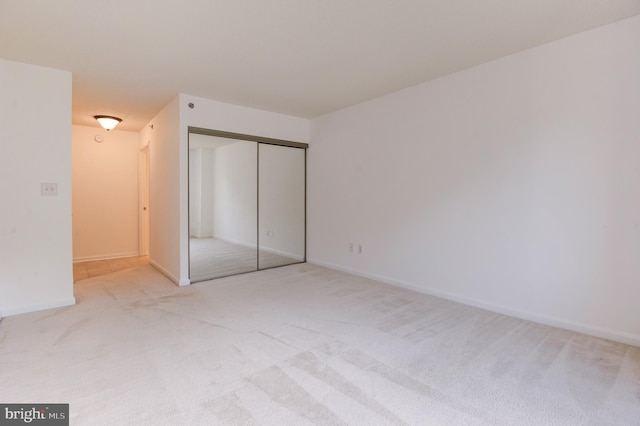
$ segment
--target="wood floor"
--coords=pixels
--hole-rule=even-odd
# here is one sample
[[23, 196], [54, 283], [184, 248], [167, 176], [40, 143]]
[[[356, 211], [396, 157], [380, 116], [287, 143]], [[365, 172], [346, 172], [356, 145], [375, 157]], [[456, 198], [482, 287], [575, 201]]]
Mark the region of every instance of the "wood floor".
[[112, 259], [91, 261], [74, 263], [73, 268], [74, 283], [78, 281], [111, 273], [124, 270], [149, 263], [148, 256], [139, 256], [135, 257], [131, 257]]

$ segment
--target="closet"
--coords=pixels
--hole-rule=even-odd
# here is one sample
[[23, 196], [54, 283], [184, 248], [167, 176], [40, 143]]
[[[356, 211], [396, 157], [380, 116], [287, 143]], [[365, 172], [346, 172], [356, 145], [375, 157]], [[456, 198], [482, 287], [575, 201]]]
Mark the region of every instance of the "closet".
[[199, 128], [189, 126], [189, 274], [191, 283], [243, 273], [304, 262], [306, 258], [306, 153], [308, 145], [303, 143]]

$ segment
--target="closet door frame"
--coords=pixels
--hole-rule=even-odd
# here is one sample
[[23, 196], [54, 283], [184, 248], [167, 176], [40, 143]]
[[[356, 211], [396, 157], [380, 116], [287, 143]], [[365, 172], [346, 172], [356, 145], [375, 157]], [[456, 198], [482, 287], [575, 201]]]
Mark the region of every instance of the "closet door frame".
[[[259, 193], [259, 145], [264, 144], [303, 149], [304, 153], [304, 231], [303, 235], [304, 243], [304, 248], [303, 259], [301, 263], [306, 262], [307, 256], [307, 156], [308, 144], [300, 142], [238, 133], [217, 130], [197, 127], [192, 126], [188, 126], [188, 135], [195, 134], [219, 137], [238, 140], [256, 142], [258, 142], [256, 163], [258, 168], [256, 175], [258, 180], [257, 185], [256, 198], [257, 206], [256, 239], [257, 261], [256, 265], [258, 270], [272, 269], [270, 268], [261, 268], [259, 264], [260, 237], [259, 233], [260, 229], [259, 224], [260, 218]], [[190, 248], [188, 252], [189, 264], [190, 266], [191, 261]], [[191, 277], [191, 268], [189, 267], [189, 277]]]

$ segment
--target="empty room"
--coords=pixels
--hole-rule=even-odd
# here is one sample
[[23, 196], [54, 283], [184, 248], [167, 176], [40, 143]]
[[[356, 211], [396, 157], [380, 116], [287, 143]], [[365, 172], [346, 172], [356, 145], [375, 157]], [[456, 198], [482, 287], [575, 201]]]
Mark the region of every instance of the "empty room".
[[636, 0], [449, 1], [187, 1], [181, 2], [0, 0], [0, 312], [0, 423], [4, 424], [437, 425], [639, 425], [640, 419], [640, 2]]

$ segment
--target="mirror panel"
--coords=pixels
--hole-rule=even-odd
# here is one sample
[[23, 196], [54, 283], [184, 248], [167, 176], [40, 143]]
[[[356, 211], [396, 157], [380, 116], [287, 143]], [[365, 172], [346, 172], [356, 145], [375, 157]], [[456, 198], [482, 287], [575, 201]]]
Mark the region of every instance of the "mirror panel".
[[234, 133], [189, 127], [189, 275], [191, 283], [302, 262], [306, 261], [306, 144], [302, 143]]
[[231, 139], [199, 134], [189, 134], [189, 185], [190, 281], [195, 282], [257, 270], [257, 142]]
[[258, 185], [259, 269], [264, 269], [298, 263], [305, 261], [305, 149], [265, 144], [260, 144], [258, 150]]

